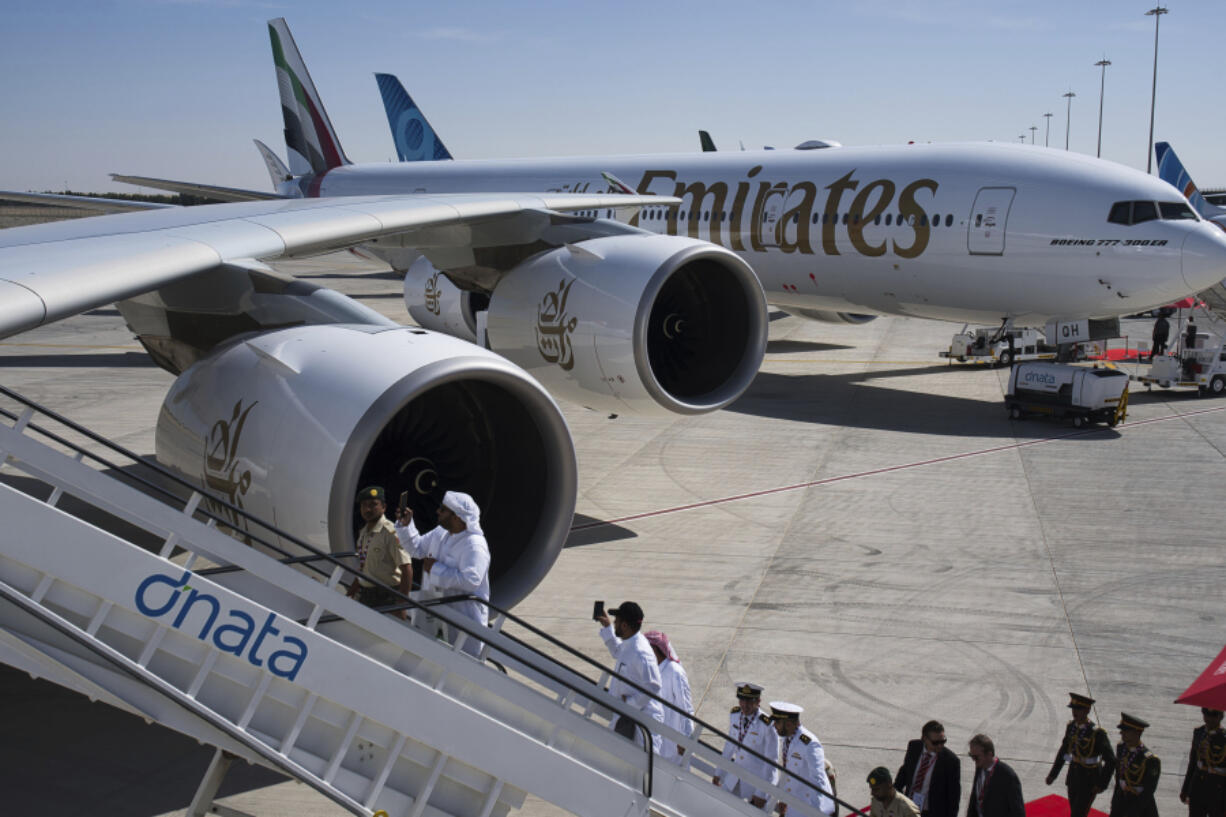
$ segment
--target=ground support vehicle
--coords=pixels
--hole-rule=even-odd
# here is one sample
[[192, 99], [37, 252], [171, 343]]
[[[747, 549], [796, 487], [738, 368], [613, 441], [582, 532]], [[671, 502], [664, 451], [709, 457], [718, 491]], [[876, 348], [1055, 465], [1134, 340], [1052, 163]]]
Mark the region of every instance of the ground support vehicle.
[[1069, 418], [1075, 427], [1080, 428], [1089, 423], [1104, 422], [1113, 427], [1126, 418], [1129, 378], [1123, 371], [1109, 367], [1093, 367], [1047, 362], [1026, 362], [1013, 366], [1004, 403], [1011, 419], [1019, 420], [1029, 415], [1046, 415], [1059, 419]]
[[[1057, 348], [1048, 344], [1043, 333], [1033, 328], [1021, 328], [1009, 329], [1007, 333], [1002, 333], [999, 328], [985, 327], [970, 331], [964, 326], [963, 330], [953, 336], [949, 350], [940, 352], [941, 357], [962, 362], [973, 362], [1007, 366], [1016, 361], [1037, 360], [1055, 360]], [[1010, 350], [1009, 335], [1013, 337], [1013, 346]]]
[[1215, 333], [1201, 332], [1196, 335], [1194, 346], [1188, 349], [1185, 343], [1179, 355], [1160, 355], [1153, 357], [1147, 374], [1133, 377], [1137, 381], [1143, 383], [1148, 388], [1157, 385], [1163, 388], [1197, 388], [1201, 394], [1222, 395], [1226, 392], [1226, 342]]

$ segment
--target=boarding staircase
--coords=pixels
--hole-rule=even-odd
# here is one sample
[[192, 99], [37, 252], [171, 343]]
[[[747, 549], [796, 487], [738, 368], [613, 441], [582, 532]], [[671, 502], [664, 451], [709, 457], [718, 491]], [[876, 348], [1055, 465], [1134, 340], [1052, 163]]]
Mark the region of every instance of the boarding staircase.
[[[789, 805], [789, 813], [820, 817], [820, 812], [766, 780], [742, 773], [702, 738], [733, 739], [697, 718], [690, 736], [650, 721], [604, 690], [613, 674], [579, 652], [506, 611], [491, 607], [491, 627], [477, 632], [474, 623], [451, 612], [447, 598], [428, 606], [401, 596], [410, 621], [360, 605], [339, 591], [353, 579], [349, 563], [267, 526], [31, 401], [0, 387], [12, 410], [0, 409], [0, 465], [20, 478], [0, 484], [0, 660], [210, 744], [218, 751], [188, 813], [204, 814], [231, 758], [262, 764], [304, 782], [353, 814], [424, 817], [505, 815], [531, 794], [584, 817], [755, 815], [761, 813], [710, 782], [717, 770], [738, 775]], [[618, 714], [686, 748], [681, 766], [652, 757], [651, 740], [627, 741], [608, 727]], [[155, 549], [137, 545], [132, 529], [157, 538]], [[435, 637], [440, 621], [458, 635], [451, 642]], [[225, 531], [237, 526], [246, 529], [245, 542]], [[297, 552], [283, 551], [277, 541], [294, 543]]]

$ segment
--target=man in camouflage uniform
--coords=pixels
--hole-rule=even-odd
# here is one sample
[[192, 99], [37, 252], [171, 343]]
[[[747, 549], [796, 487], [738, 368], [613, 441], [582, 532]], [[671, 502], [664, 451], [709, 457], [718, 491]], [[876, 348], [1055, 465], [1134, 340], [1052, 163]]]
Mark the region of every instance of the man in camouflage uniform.
[[1109, 787], [1115, 766], [1115, 757], [1106, 731], [1095, 725], [1088, 716], [1095, 699], [1071, 692], [1069, 706], [1073, 719], [1067, 724], [1063, 739], [1046, 780], [1048, 786], [1056, 780], [1066, 760], [1070, 765], [1066, 780], [1071, 817], [1087, 817], [1096, 795]]
[[1223, 710], [1201, 708], [1204, 724], [1194, 730], [1188, 765], [1179, 799], [1189, 807], [1189, 817], [1222, 817], [1226, 812], [1226, 729], [1222, 728]]
[[1141, 742], [1141, 736], [1148, 723], [1136, 717], [1121, 712], [1121, 720], [1118, 726], [1123, 741], [1116, 746], [1116, 783], [1111, 803], [1110, 817], [1159, 817], [1154, 797], [1161, 770], [1160, 760]]

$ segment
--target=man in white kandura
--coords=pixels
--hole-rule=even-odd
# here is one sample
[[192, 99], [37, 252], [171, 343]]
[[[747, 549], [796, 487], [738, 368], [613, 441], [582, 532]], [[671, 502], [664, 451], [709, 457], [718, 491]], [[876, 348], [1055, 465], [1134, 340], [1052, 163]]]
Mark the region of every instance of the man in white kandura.
[[[444, 495], [438, 514], [438, 526], [426, 533], [420, 535], [412, 519], [412, 511], [405, 508], [396, 522], [396, 534], [403, 547], [415, 557], [423, 560], [422, 588], [426, 595], [440, 596], [466, 594], [475, 596], [483, 601], [470, 600], [453, 603], [450, 608], [476, 622], [483, 628], [488, 625], [488, 611], [484, 602], [490, 598], [489, 572], [490, 552], [480, 525], [480, 511], [472, 497], [462, 492], [448, 491]], [[463, 651], [474, 656], [479, 653], [481, 642], [470, 636], [465, 640]]]
[[[833, 814], [835, 805], [829, 794], [832, 788], [826, 773], [824, 751], [815, 734], [800, 724], [800, 715], [803, 711], [802, 707], [787, 702], [770, 702], [771, 715], [774, 726], [781, 739], [781, 764], [791, 775], [781, 775], [779, 787], [828, 815]], [[775, 807], [781, 815], [787, 814], [787, 804], [781, 802]]]
[[[597, 619], [602, 626], [600, 635], [615, 660], [614, 672], [652, 693], [648, 695], [615, 677], [610, 683], [609, 692], [645, 715], [640, 721], [643, 727], [650, 730], [654, 728], [652, 721], [663, 722], [664, 717], [663, 708], [658, 700], [662, 690], [662, 683], [658, 665], [651, 647], [640, 631], [644, 615], [641, 607], [633, 601], [626, 601], [618, 608], [608, 610]], [[637, 742], [641, 739], [633, 722], [619, 715], [610, 726], [621, 735]], [[654, 753], [660, 754], [660, 736], [653, 731], [651, 737]], [[614, 618], [611, 625], [609, 615]]]
[[[693, 715], [691, 690], [687, 675], [667, 635], [659, 631], [650, 631], [643, 635], [651, 646], [657, 660], [662, 684], [661, 698], [685, 712], [684, 714], [668, 707], [663, 707], [663, 724], [687, 736], [692, 733], [692, 720], [685, 715]], [[685, 749], [666, 737], [662, 736], [660, 753], [662, 758], [678, 765], [682, 764]]]
[[[773, 727], [770, 717], [760, 711], [762, 687], [756, 684], [744, 682], [736, 686], [737, 706], [732, 708], [730, 715], [729, 735], [745, 747], [777, 763], [779, 756], [779, 736]], [[723, 756], [732, 759], [735, 765], [772, 783], [777, 783], [779, 773], [773, 766], [730, 741], [725, 741]], [[743, 799], [747, 799], [754, 807], [763, 808], [767, 801], [767, 794], [747, 781], [742, 782], [735, 774], [715, 775], [713, 782]]]

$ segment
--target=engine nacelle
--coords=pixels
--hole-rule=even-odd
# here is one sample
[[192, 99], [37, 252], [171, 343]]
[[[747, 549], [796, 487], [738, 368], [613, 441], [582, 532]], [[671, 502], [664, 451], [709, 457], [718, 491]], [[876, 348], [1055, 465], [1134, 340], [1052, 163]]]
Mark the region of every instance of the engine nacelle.
[[798, 308], [789, 306], [780, 308], [786, 313], [794, 316], [816, 321], [828, 323], [853, 324], [864, 324], [876, 319], [877, 315]]
[[412, 263], [406, 273], [404, 281], [404, 301], [409, 314], [419, 326], [476, 343], [477, 339], [476, 312], [488, 309], [489, 299], [482, 293], [465, 291], [457, 287], [424, 256]]
[[603, 412], [647, 414], [697, 414], [722, 408], [738, 397], [755, 377], [765, 352], [767, 329], [765, 301], [759, 282], [748, 265], [732, 252], [713, 244], [686, 237], [635, 234], [596, 238], [553, 249], [532, 257], [503, 276], [491, 298], [487, 332], [489, 346], [529, 372], [557, 396]]
[[325, 551], [352, 551], [357, 527], [355, 493], [369, 483], [385, 487], [390, 505], [406, 490], [420, 530], [432, 528], [443, 489], [470, 492], [482, 510], [482, 525], [490, 544], [492, 601], [507, 607], [527, 596], [555, 562], [572, 524], [577, 488], [577, 464], [567, 424], [550, 396], [524, 372], [493, 353], [462, 341], [411, 327], [334, 325], [299, 327], [266, 333], [227, 345], [182, 373], [166, 397], [157, 424], [156, 456], [164, 464], [230, 502]]

